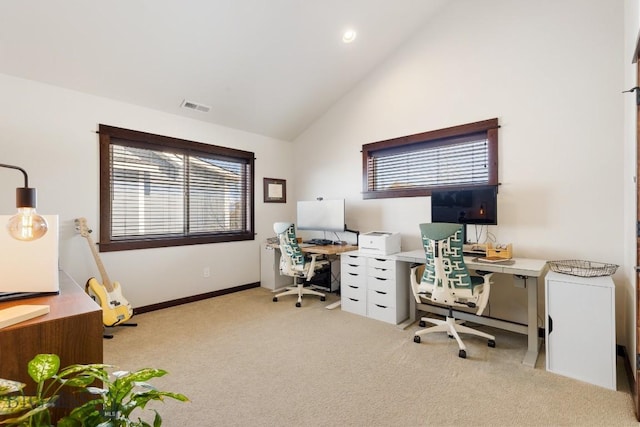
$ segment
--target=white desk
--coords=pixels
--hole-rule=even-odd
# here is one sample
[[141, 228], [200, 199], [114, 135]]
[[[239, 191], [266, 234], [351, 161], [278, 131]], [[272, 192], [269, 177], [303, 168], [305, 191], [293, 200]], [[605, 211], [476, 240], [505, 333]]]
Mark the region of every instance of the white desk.
[[[503, 320], [480, 316], [464, 312], [456, 311], [456, 317], [462, 319], [527, 335], [528, 339], [528, 349], [523, 360], [523, 364], [534, 368], [538, 356], [541, 340], [538, 336], [538, 282], [543, 276], [546, 271], [547, 261], [543, 260], [523, 258], [513, 258], [514, 263], [510, 265], [475, 262], [471, 256], [464, 256], [465, 263], [469, 269], [489, 271], [497, 273], [523, 276], [534, 279], [527, 282], [528, 313], [526, 325]], [[416, 310], [419, 308], [426, 311], [443, 315], [447, 314], [448, 310], [427, 304], [417, 304], [412, 294], [410, 300], [410, 317], [408, 325], [416, 321]], [[397, 260], [412, 263], [425, 263], [425, 255], [423, 249], [397, 253], [391, 256]]]

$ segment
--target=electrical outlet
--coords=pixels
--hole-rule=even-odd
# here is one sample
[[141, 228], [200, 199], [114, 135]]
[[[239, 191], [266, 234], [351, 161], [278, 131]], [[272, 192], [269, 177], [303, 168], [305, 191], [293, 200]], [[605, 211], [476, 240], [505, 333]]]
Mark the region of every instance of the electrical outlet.
[[203, 277], [206, 277], [204, 278], [210, 277], [210, 269], [209, 267], [205, 267], [203, 270]]

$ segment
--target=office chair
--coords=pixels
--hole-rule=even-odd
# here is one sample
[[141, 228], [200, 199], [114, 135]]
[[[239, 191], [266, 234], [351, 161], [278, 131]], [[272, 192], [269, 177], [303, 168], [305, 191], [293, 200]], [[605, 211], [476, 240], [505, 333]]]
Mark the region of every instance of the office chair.
[[313, 295], [320, 296], [320, 301], [325, 301], [325, 294], [311, 289], [305, 288], [305, 282], [307, 282], [314, 276], [316, 271], [323, 268], [330, 262], [326, 260], [317, 260], [318, 254], [311, 254], [310, 258], [305, 256], [302, 252], [298, 244], [295, 232], [295, 227], [293, 223], [281, 222], [275, 222], [274, 229], [278, 237], [281, 256], [279, 268], [281, 275], [286, 275], [294, 278], [294, 282], [293, 286], [287, 287], [287, 290], [274, 296], [272, 301], [277, 302], [279, 297], [287, 295], [298, 295], [296, 307], [301, 307], [302, 295]]
[[414, 332], [414, 343], [421, 343], [421, 336], [435, 332], [447, 332], [450, 338], [455, 338], [459, 346], [459, 358], [466, 358], [466, 347], [458, 334], [464, 333], [487, 338], [489, 347], [495, 347], [495, 336], [464, 326], [462, 321], [456, 320], [453, 314], [453, 307], [460, 307], [477, 308], [476, 315], [482, 314], [488, 302], [492, 273], [486, 272], [476, 272], [482, 276], [471, 275], [464, 262], [463, 253], [463, 225], [443, 223], [420, 224], [421, 233], [426, 259], [423, 273], [419, 273], [419, 266], [412, 267], [410, 277], [412, 290], [416, 301], [419, 304], [425, 301], [444, 305], [448, 307], [449, 312], [445, 321], [426, 317], [421, 318], [420, 326], [425, 326], [427, 321], [435, 326]]

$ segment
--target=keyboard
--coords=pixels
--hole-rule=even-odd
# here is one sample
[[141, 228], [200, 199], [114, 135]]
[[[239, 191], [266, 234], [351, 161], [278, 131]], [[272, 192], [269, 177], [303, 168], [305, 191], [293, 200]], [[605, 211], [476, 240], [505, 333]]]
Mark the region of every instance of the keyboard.
[[323, 246], [334, 244], [332, 243], [334, 242], [328, 239], [311, 239], [306, 241], [302, 242], [304, 243], [307, 243], [312, 245]]

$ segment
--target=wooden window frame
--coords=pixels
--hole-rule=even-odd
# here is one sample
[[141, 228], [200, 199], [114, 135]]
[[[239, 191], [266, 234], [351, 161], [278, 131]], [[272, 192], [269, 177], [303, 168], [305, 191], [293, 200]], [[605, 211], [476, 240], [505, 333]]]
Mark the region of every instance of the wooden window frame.
[[[362, 146], [362, 171], [363, 199], [394, 198], [403, 197], [430, 196], [433, 190], [445, 188], [449, 189], [466, 188], [477, 186], [498, 185], [498, 118], [487, 120], [416, 134], [366, 144]], [[433, 147], [449, 145], [471, 135], [486, 134], [488, 145], [488, 178], [486, 182], [470, 184], [465, 182], [458, 185], [432, 186], [377, 190], [370, 188], [374, 171], [370, 170], [370, 160], [376, 155], [387, 152], [410, 151], [418, 146]]]
[[[100, 124], [99, 129], [100, 185], [100, 223], [99, 250], [102, 252], [177, 246], [251, 240], [255, 240], [255, 158], [254, 153], [235, 149], [131, 130]], [[246, 199], [244, 207], [247, 214], [245, 230], [234, 232], [200, 233], [192, 235], [173, 237], [169, 236], [133, 238], [127, 239], [112, 239], [111, 232], [112, 213], [111, 208], [111, 190], [110, 147], [116, 140], [121, 145], [161, 150], [176, 150], [189, 153], [195, 156], [199, 154], [209, 156], [213, 155], [231, 159], [237, 159], [246, 164], [248, 169]]]

